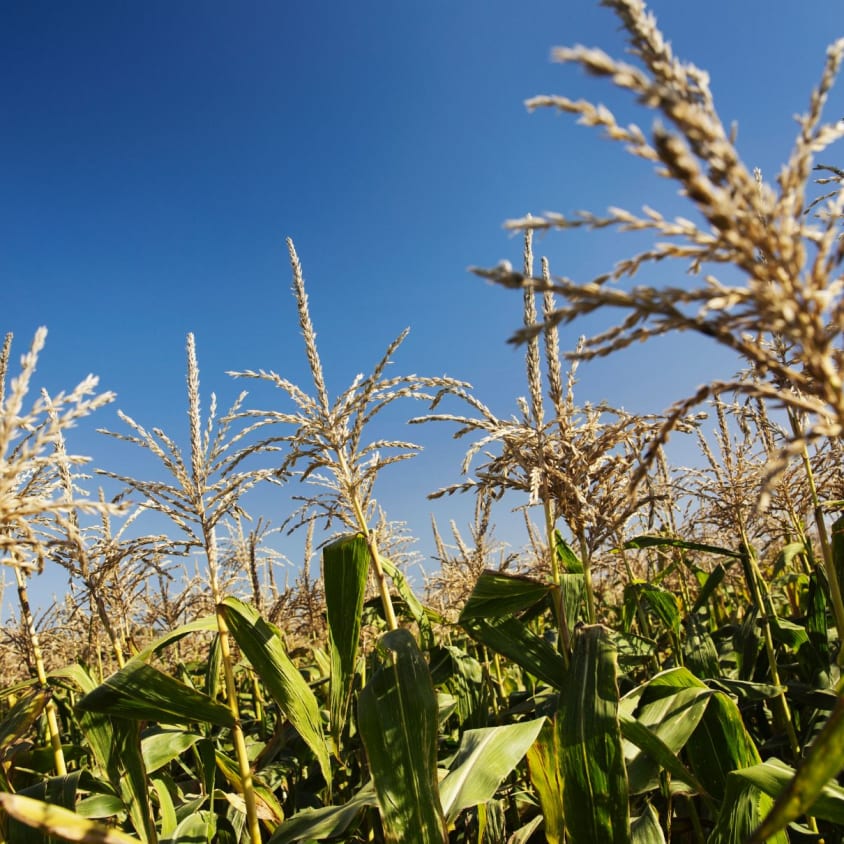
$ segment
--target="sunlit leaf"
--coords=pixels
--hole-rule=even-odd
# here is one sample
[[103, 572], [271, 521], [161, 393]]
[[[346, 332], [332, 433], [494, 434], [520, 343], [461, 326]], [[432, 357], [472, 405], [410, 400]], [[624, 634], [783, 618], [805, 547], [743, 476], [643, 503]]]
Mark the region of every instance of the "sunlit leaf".
[[631, 549], [641, 549], [653, 547], [672, 547], [684, 550], [703, 552], [737, 559], [741, 557], [740, 553], [724, 547], [703, 543], [693, 542], [671, 537], [642, 535], [626, 541], [623, 547]]
[[[621, 731], [624, 738], [645, 754], [655, 768], [668, 772], [674, 779], [687, 784], [695, 792], [702, 793], [704, 790], [693, 775], [688, 771], [676, 755], [677, 751], [664, 741], [657, 733], [638, 720], [623, 716], [620, 720]], [[642, 765], [628, 764], [628, 771], [631, 793], [639, 793], [658, 786], [658, 782], [652, 777], [647, 777], [648, 771], [642, 772]], [[633, 763], [644, 761], [641, 754], [633, 758]]]
[[0, 808], [12, 818], [30, 827], [71, 842], [81, 842], [85, 844], [139, 844], [139, 840], [113, 828], [102, 825], [74, 813], [64, 808], [18, 794], [0, 792]]
[[[731, 772], [727, 778], [727, 783], [715, 827], [706, 844], [748, 844], [749, 837], [769, 810], [773, 803], [772, 799], [748, 780], [739, 776], [737, 772]], [[785, 832], [778, 832], [762, 839], [769, 844], [788, 844], [789, 838]]]
[[529, 777], [538, 797], [545, 825], [544, 833], [549, 844], [565, 844], [565, 831], [563, 797], [564, 784], [562, 764], [559, 743], [559, 733], [555, 721], [546, 721], [534, 743], [527, 751], [527, 760]]
[[698, 724], [686, 743], [689, 762], [694, 773], [707, 792], [717, 799], [722, 799], [726, 791], [728, 774], [732, 771], [758, 764], [761, 760], [758, 750], [746, 728], [735, 702], [722, 692], [713, 692], [700, 680], [683, 667], [660, 673], [649, 682], [642, 696], [643, 705], [675, 694], [679, 688], [696, 689], [708, 695], [707, 706]]
[[726, 567], [718, 562], [713, 568], [711, 572], [705, 575], [705, 578], [691, 611], [693, 614], [705, 606], [707, 602], [717, 588], [723, 581], [726, 575]]
[[[733, 772], [735, 776], [749, 782], [771, 797], [777, 798], [789, 787], [796, 773], [794, 768], [773, 757], [759, 765]], [[832, 779], [822, 789], [813, 803], [806, 810], [812, 816], [844, 827], [844, 789]]]
[[566, 670], [562, 656], [546, 641], [535, 634], [517, 618], [510, 616], [501, 618], [485, 619], [477, 617], [462, 621], [461, 625], [471, 636], [485, 645], [495, 652], [507, 657], [539, 679], [557, 688], [561, 688], [564, 682]]
[[318, 840], [335, 838], [344, 835], [365, 808], [378, 806], [374, 786], [370, 782], [343, 805], [303, 810], [282, 823], [266, 844], [288, 844], [302, 840]]
[[386, 840], [397, 844], [408, 841], [442, 844], [446, 839], [446, 830], [437, 784], [437, 748], [438, 708], [428, 668], [410, 631], [400, 628], [382, 635], [377, 645], [383, 661], [360, 694], [358, 700], [358, 726], [366, 751], [378, 799]]
[[330, 677], [330, 721], [332, 734], [338, 745], [347, 717], [354, 680], [359, 649], [361, 624], [367, 579], [370, 562], [369, 549], [363, 536], [344, 537], [323, 548], [323, 577], [327, 617], [331, 666]]
[[493, 619], [517, 614], [535, 605], [546, 597], [552, 587], [526, 576], [510, 574], [493, 570], [485, 570], [478, 579], [460, 615], [460, 623], [475, 619]]
[[18, 740], [25, 735], [37, 720], [51, 696], [50, 690], [35, 688], [27, 691], [25, 695], [10, 709], [0, 724], [0, 762], [4, 758], [8, 749]]
[[315, 755], [327, 784], [331, 785], [331, 772], [328, 748], [325, 739], [317, 700], [312, 690], [286, 652], [281, 639], [276, 630], [264, 621], [254, 608], [230, 596], [224, 600], [221, 607], [232, 635], [255, 670], [292, 725]]
[[155, 772], [169, 763], [195, 744], [202, 737], [198, 734], [185, 732], [180, 730], [168, 728], [154, 730], [143, 736], [141, 743], [141, 749], [147, 773]]
[[[270, 822], [273, 828], [284, 820], [284, 811], [271, 789], [266, 786], [259, 776], [252, 774], [252, 787], [256, 798], [258, 818]], [[227, 781], [240, 796], [243, 792], [243, 781], [236, 763], [233, 759], [218, 750], [215, 754], [217, 765]], [[242, 798], [237, 803], [229, 797], [230, 802], [234, 805], [245, 815], [246, 811]]]
[[546, 719], [540, 718], [513, 724], [465, 731], [461, 737], [460, 744], [447, 775], [440, 784], [440, 797], [447, 822], [452, 823], [463, 810], [491, 800], [502, 781], [517, 766], [537, 737]]
[[585, 844], [598, 841], [613, 844], [629, 841], [630, 833], [627, 778], [622, 749], [622, 740], [618, 717], [618, 691], [615, 649], [604, 627], [596, 625], [582, 628], [576, 637], [569, 676], [560, 697], [560, 745], [563, 757], [565, 822], [571, 844]]
[[83, 697], [76, 706], [79, 711], [100, 712], [131, 719], [178, 723], [206, 722], [220, 726], [232, 726], [235, 721], [229, 708], [155, 668], [137, 659], [132, 659], [125, 666]]
[[631, 844], [665, 844], [665, 836], [659, 822], [659, 816], [655, 809], [649, 804], [647, 804], [644, 813], [640, 816], [631, 818]]
[[583, 573], [583, 563], [564, 539], [559, 530], [554, 529], [555, 551], [558, 561], [563, 572], [574, 573]]
[[844, 766], [844, 698], [840, 698], [836, 707], [808, 750], [805, 758], [786, 788], [780, 794], [770, 812], [756, 831], [752, 839], [753, 844], [760, 844], [783, 829], [792, 821], [808, 812], [830, 782]]

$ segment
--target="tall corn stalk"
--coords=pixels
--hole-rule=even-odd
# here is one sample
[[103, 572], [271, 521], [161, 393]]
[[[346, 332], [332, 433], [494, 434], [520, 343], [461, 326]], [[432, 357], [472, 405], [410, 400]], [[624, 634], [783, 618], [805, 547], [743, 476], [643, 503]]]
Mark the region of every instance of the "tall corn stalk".
[[[92, 513], [114, 511], [113, 507], [79, 498], [64, 490], [60, 474], [71, 466], [85, 462], [85, 458], [68, 455], [64, 448], [63, 432], [79, 420], [113, 399], [112, 393], [96, 394], [97, 379], [91, 374], [69, 393], [62, 393], [52, 398], [43, 393], [28, 412], [23, 408], [46, 337], [46, 329], [40, 327], [28, 352], [22, 356], [20, 373], [7, 384], [12, 335], [7, 333], [0, 355], [0, 556], [0, 561], [13, 567], [22, 614], [22, 620], [32, 655], [36, 677], [42, 689], [48, 686], [44, 657], [29, 602], [27, 577], [34, 571], [40, 572], [56, 545], [75, 521], [77, 511]], [[56, 771], [60, 776], [66, 773], [56, 706], [50, 700], [45, 711]]]
[[237, 416], [246, 393], [241, 393], [227, 416], [221, 420], [217, 420], [216, 399], [213, 393], [207, 420], [202, 419], [199, 386], [199, 371], [193, 334], [187, 334], [187, 382], [190, 456], [186, 461], [177, 443], [158, 428], [148, 431], [127, 415], [119, 413], [120, 418], [135, 432], [128, 435], [108, 431], [104, 433], [149, 451], [172, 476], [172, 481], [142, 480], [109, 472], [103, 473], [125, 484], [129, 493], [139, 495], [144, 506], [167, 515], [185, 535], [188, 546], [202, 549], [207, 567], [208, 584], [215, 607], [227, 701], [234, 718], [233, 739], [246, 808], [248, 830], [253, 844], [258, 844], [261, 840], [252, 775], [240, 719], [228, 629], [221, 605], [224, 597], [220, 581], [220, 566], [216, 530], [226, 516], [242, 514], [239, 501], [244, 493], [272, 474], [269, 470], [241, 470], [239, 466], [251, 449], [238, 446], [246, 432], [242, 430], [230, 434], [231, 422]]
[[[460, 471], [468, 478], [435, 491], [430, 497], [473, 491], [499, 499], [506, 490], [528, 494], [528, 506], [542, 506], [546, 553], [554, 585], [560, 587], [562, 575], [558, 558], [557, 524], [561, 521], [569, 531], [583, 568], [586, 619], [593, 624], [598, 616], [592, 573], [595, 553], [607, 543], [614, 541], [621, 527], [653, 497], [649, 492], [631, 496], [628, 479], [638, 469], [642, 443], [660, 427], [660, 418], [637, 416], [604, 404], [577, 406], [574, 399], [577, 365], [573, 363], [564, 381], [560, 360], [557, 324], [547, 321], [544, 331], [538, 321], [534, 290], [527, 287], [523, 302], [523, 317], [527, 333], [526, 369], [529, 398], [518, 398], [519, 416], [503, 420], [472, 394], [462, 390], [460, 396], [477, 415], [433, 413], [412, 421], [443, 421], [458, 425], [454, 436], [478, 435], [467, 451]], [[562, 654], [568, 658], [572, 620], [565, 618], [561, 601], [557, 611]], [[551, 418], [545, 418], [539, 334], [543, 335], [547, 386], [552, 408]], [[528, 273], [533, 261], [530, 231], [525, 233], [524, 270]], [[552, 291], [543, 292], [543, 314], [551, 315], [556, 307]], [[473, 469], [474, 458], [482, 453], [486, 459]], [[684, 419], [681, 426], [688, 428], [694, 420]], [[492, 444], [498, 446], [498, 454], [487, 451]], [[547, 263], [543, 261], [543, 272], [548, 275]]]
[[327, 524], [337, 521], [365, 538], [369, 552], [371, 565], [388, 627], [394, 630], [397, 622], [376, 528], [377, 509], [373, 488], [377, 475], [384, 467], [413, 457], [421, 448], [409, 441], [380, 439], [365, 443], [363, 437], [366, 428], [382, 410], [400, 399], [436, 401], [443, 395], [465, 388], [465, 384], [446, 377], [399, 376], [385, 377], [385, 370], [408, 333], [407, 329], [393, 341], [369, 376], [358, 375], [349, 387], [332, 402], [329, 398], [308, 305], [301, 265], [292, 240], [287, 241], [293, 275], [293, 290], [314, 390], [314, 395], [272, 371], [246, 371], [230, 373], [236, 376], [266, 380], [282, 390], [295, 405], [293, 412], [270, 410], [248, 410], [242, 415], [257, 419], [251, 430], [280, 425], [293, 431], [270, 436], [259, 445], [259, 449], [274, 448], [279, 443], [289, 444], [289, 451], [280, 468], [282, 474], [301, 472], [301, 478], [321, 488], [321, 492], [299, 496], [302, 506], [286, 523], [290, 530], [324, 517]]

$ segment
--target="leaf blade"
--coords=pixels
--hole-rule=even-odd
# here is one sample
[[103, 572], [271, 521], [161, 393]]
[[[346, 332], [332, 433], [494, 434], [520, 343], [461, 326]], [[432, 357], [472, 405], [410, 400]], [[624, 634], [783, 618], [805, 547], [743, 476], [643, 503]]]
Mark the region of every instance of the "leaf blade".
[[358, 697], [358, 726], [370, 765], [387, 842], [417, 841], [441, 844], [448, 839], [439, 795], [436, 757], [438, 725], [438, 705], [427, 666], [410, 632], [400, 627], [383, 635], [379, 641], [379, 651], [385, 656], [384, 665], [375, 672]]

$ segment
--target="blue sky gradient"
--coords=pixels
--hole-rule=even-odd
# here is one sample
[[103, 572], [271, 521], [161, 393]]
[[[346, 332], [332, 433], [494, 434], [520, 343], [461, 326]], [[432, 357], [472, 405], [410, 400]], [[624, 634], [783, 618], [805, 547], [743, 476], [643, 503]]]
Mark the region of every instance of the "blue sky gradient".
[[[122, 431], [116, 408], [186, 443], [184, 345], [186, 332], [195, 331], [205, 394], [215, 390], [224, 409], [245, 385], [257, 407], [281, 402], [282, 395], [231, 381], [226, 370], [266, 368], [305, 385], [309, 379], [295, 316], [284, 237], [293, 236], [302, 261], [330, 389], [335, 393], [371, 366], [405, 325], [413, 330], [396, 358], [395, 371], [450, 375], [473, 382], [477, 395], [503, 417], [516, 412], [516, 397], [526, 392], [521, 353], [504, 343], [521, 319], [521, 296], [485, 285], [466, 268], [520, 260], [521, 243], [502, 229], [503, 220], [532, 212], [652, 205], [667, 213], [691, 214], [671, 184], [567, 116], [527, 112], [522, 101], [543, 92], [598, 100], [649, 130], [653, 119], [606, 84], [548, 60], [552, 46], [585, 43], [621, 56], [626, 46], [612, 11], [591, 3], [437, 0], [427, 3], [246, 2], [15, 2], [5, 3], [0, 30], [0, 173], [5, 201], [0, 209], [0, 282], [5, 293], [0, 330], [15, 332], [15, 353], [23, 353], [39, 324], [50, 329], [37, 383], [51, 391], [70, 388], [92, 370], [119, 399], [74, 433], [70, 449], [93, 456], [95, 466], [136, 475], [155, 471], [143, 455], [94, 433], [99, 425]], [[830, 41], [844, 33], [841, 0], [798, 3], [722, 0], [699, 3], [659, 0], [650, 5], [678, 55], [708, 69], [722, 118], [739, 124], [739, 149], [772, 181], [795, 136], [794, 114], [804, 111]], [[581, 369], [580, 397], [653, 413], [735, 363], [709, 346], [674, 338]], [[472, 502], [427, 502], [425, 493], [457, 479], [464, 443], [453, 443], [446, 427], [406, 430], [401, 421], [424, 410], [408, 406], [390, 417], [389, 437], [416, 437], [427, 449], [415, 462], [387, 469], [378, 496], [391, 518], [408, 522], [424, 557], [431, 553], [429, 514], [465, 525]], [[638, 247], [631, 238], [551, 235], [538, 241], [535, 252], [550, 256], [552, 272], [586, 281]], [[290, 508], [281, 493], [271, 490], [255, 510], [278, 525]], [[526, 540], [508, 509], [498, 514], [502, 536], [517, 547]], [[844, 102], [838, 89], [826, 117], [844, 116]]]

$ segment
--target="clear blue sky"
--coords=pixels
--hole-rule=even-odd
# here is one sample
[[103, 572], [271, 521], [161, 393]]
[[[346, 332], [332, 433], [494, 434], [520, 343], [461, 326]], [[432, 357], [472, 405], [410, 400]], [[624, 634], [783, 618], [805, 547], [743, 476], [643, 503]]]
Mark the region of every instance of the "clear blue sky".
[[[525, 393], [521, 354], [504, 343], [521, 318], [519, 294], [489, 287], [466, 272], [468, 265], [490, 266], [505, 258], [518, 265], [522, 245], [502, 231], [503, 220], [530, 212], [652, 204], [671, 213], [685, 211], [670, 185], [658, 183], [648, 167], [564, 116], [525, 112], [523, 99], [542, 92], [589, 96], [650, 127], [651, 122], [605, 84], [548, 61], [551, 47], [584, 42], [620, 56], [625, 46], [613, 13], [591, 2], [472, 0], [417, 2], [144, 2], [14, 0], [3, 5], [0, 33], [0, 284], [4, 293], [0, 332], [13, 331], [18, 354], [40, 324], [50, 329], [37, 383], [53, 391], [69, 388], [92, 370], [119, 399], [76, 432], [69, 446], [108, 470], [147, 473], [152, 465], [122, 446], [93, 434], [96, 426], [119, 428], [116, 408], [185, 442], [184, 337], [195, 331], [205, 394], [214, 389], [225, 407], [243, 386], [223, 374], [230, 369], [271, 368], [300, 383], [307, 382], [283, 238], [293, 236], [302, 260], [330, 388], [336, 391], [374, 363], [388, 342], [408, 324], [412, 333], [397, 357], [395, 371], [451, 375], [473, 382], [478, 396], [502, 416], [515, 412], [515, 398]], [[793, 142], [793, 115], [805, 109], [828, 43], [844, 33], [841, 0], [789, 3], [778, 0], [659, 0], [651, 5], [678, 54], [708, 69], [723, 119], [739, 122], [739, 145], [748, 163], [773, 178]], [[731, 362], [684, 342], [635, 352], [581, 370], [580, 397], [656, 412]], [[427, 448], [419, 459], [386, 472], [379, 498], [392, 519], [408, 521], [424, 555], [430, 552], [429, 513], [466, 524], [471, 502], [429, 504], [424, 494], [457, 478], [462, 450], [445, 427], [427, 431], [400, 427], [389, 436], [416, 436]], [[551, 235], [536, 244], [557, 273], [585, 280], [608, 266], [607, 242]], [[278, 525], [289, 507], [282, 497], [269, 499], [263, 513]], [[827, 116], [844, 115], [840, 90]], [[502, 531], [516, 546], [524, 540], [515, 528]]]

